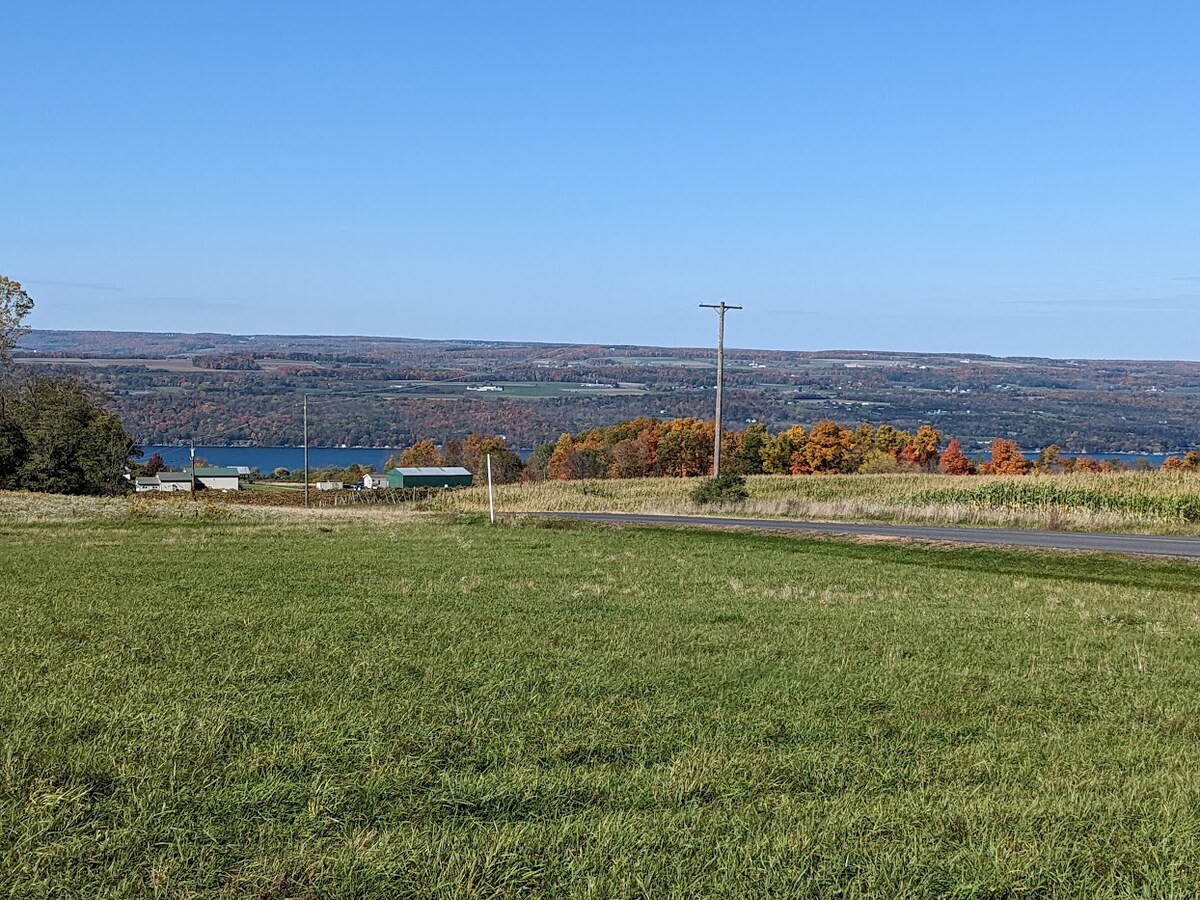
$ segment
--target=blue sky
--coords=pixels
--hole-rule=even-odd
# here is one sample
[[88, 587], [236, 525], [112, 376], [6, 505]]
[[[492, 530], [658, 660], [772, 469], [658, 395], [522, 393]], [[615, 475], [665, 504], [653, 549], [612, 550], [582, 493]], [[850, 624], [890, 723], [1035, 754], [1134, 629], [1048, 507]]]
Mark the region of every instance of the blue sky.
[[1189, 3], [691, 3], [11, 4], [2, 16], [7, 47], [2, 99], [8, 135], [0, 147], [0, 272], [23, 281], [39, 304], [29, 324], [44, 328], [351, 334], [706, 346], [715, 318], [696, 304], [724, 299], [747, 308], [729, 317], [728, 342], [739, 347], [940, 350], [1022, 355], [1200, 358], [1200, 3]]

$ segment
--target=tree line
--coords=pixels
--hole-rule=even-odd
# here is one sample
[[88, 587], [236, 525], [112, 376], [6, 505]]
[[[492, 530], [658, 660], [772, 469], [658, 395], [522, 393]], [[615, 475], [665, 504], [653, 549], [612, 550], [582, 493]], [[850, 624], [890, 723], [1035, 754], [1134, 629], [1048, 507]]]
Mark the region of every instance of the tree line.
[[103, 396], [75, 377], [17, 377], [12, 368], [11, 351], [24, 332], [23, 318], [33, 309], [33, 301], [19, 283], [0, 275], [0, 488], [33, 490], [58, 493], [107, 495], [121, 493], [129, 488], [125, 476], [130, 456], [141, 454], [116, 417], [102, 407]]
[[[1049, 474], [1080, 472], [1111, 472], [1150, 467], [1144, 459], [1132, 467], [1120, 459], [1099, 460], [1089, 457], [1065, 456], [1057, 445], [1044, 449], [1036, 459], [1028, 459], [1013, 439], [994, 439], [987, 454], [968, 458], [956, 438], [943, 445], [942, 433], [926, 424], [911, 432], [886, 424], [875, 426], [865, 422], [851, 428], [827, 419], [808, 428], [796, 425], [773, 435], [762, 423], [752, 423], [742, 430], [729, 430], [722, 433], [722, 473], [738, 475], [779, 474], [794, 475], [924, 473], [938, 472], [953, 476]], [[641, 417], [574, 434], [564, 433], [555, 441], [538, 445], [523, 465], [501, 438], [474, 435], [465, 442], [450, 441], [439, 448], [432, 440], [419, 440], [387, 465], [416, 466], [462, 465], [479, 475], [485, 453], [477, 449], [485, 445], [493, 454], [493, 478], [500, 482], [704, 476], [712, 472], [714, 445], [714, 421], [694, 418], [660, 419]], [[1169, 457], [1162, 466], [1166, 471], [1200, 471], [1200, 453], [1192, 452], [1183, 457]]]

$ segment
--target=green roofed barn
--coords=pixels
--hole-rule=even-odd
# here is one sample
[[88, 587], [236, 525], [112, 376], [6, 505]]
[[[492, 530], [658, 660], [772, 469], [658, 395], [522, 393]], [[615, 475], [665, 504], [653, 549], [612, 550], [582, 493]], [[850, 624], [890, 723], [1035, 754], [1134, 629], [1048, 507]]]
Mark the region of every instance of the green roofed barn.
[[472, 475], [467, 469], [460, 467], [402, 467], [390, 469], [387, 473], [388, 488], [471, 486], [472, 482]]

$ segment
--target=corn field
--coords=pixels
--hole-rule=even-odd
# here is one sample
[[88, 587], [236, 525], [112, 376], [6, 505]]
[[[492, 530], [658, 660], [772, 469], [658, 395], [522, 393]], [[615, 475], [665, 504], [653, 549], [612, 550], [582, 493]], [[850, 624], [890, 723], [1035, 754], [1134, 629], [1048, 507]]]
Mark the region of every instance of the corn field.
[[[770, 516], [835, 520], [841, 519], [1091, 530], [1168, 531], [1178, 533], [1200, 533], [1200, 476], [1157, 472], [1010, 477], [918, 475], [757, 476], [747, 479], [750, 499], [740, 504], [700, 507], [689, 499], [695, 479], [662, 478], [588, 481], [565, 481], [497, 486], [494, 492], [497, 512], [545, 511], [603, 511]], [[423, 507], [445, 511], [485, 511], [488, 503], [486, 488], [476, 487], [434, 497]]]

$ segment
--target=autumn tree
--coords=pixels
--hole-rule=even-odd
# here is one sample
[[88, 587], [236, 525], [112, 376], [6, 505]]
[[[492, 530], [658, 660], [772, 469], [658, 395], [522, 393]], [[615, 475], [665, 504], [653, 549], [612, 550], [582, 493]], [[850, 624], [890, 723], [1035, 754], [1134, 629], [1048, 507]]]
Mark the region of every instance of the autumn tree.
[[444, 441], [441, 452], [442, 464], [449, 467], [459, 467], [463, 465], [463, 445], [462, 441], [455, 439]]
[[167, 467], [159, 452], [154, 452], [141, 467], [141, 470], [145, 476], [150, 477], [156, 475]]
[[897, 459], [890, 454], [872, 447], [864, 453], [857, 469], [860, 474], [894, 474], [900, 469]]
[[547, 462], [546, 477], [550, 480], [584, 479], [599, 478], [606, 474], [607, 462], [605, 455], [594, 434], [577, 441], [569, 434], [564, 433], [558, 440]]
[[827, 420], [816, 423], [810, 432], [804, 450], [804, 457], [811, 471], [815, 474], [833, 474], [853, 471], [854, 463], [854, 433], [832, 421]]
[[921, 426], [902, 450], [902, 455], [910, 465], [921, 468], [926, 468], [937, 465], [938, 460], [938, 450], [941, 440], [941, 433], [930, 425], [926, 424]]
[[991, 444], [991, 473], [999, 475], [1023, 475], [1027, 472], [1029, 465], [1016, 442], [1008, 439], [998, 438]]
[[608, 476], [614, 478], [636, 478], [645, 477], [650, 474], [650, 457], [647, 442], [640, 437], [622, 439], [611, 447], [609, 453], [609, 467]]
[[443, 465], [443, 461], [435, 445], [429, 440], [423, 440], [404, 450], [399, 459], [399, 465], [406, 467], [435, 467]]
[[939, 467], [944, 474], [951, 475], [969, 475], [974, 474], [974, 467], [962, 452], [958, 439], [954, 438], [950, 442], [946, 449], [941, 455], [939, 462]]
[[1180, 472], [1187, 471], [1188, 467], [1183, 459], [1177, 456], [1172, 455], [1165, 458], [1160, 466], [1162, 470], [1168, 472]]
[[712, 469], [714, 423], [690, 418], [679, 418], [666, 423], [661, 430], [657, 448], [658, 459], [663, 474], [687, 477], [706, 474]]
[[802, 452], [807, 440], [807, 433], [803, 427], [796, 425], [767, 440], [761, 452], [763, 472], [770, 474], [792, 474], [792, 461], [795, 453]]
[[463, 443], [463, 465], [479, 479], [486, 478], [487, 466], [487, 456], [491, 456], [492, 479], [496, 483], [512, 483], [520, 480], [523, 468], [523, 464], [519, 456], [509, 448], [503, 438], [495, 435], [483, 435], [479, 433], [472, 433]]
[[1032, 468], [1036, 471], [1049, 473], [1063, 470], [1061, 458], [1062, 449], [1057, 444], [1053, 444], [1039, 452], [1038, 459], [1032, 464]]
[[877, 428], [874, 437], [873, 447], [898, 459], [902, 450], [912, 441], [912, 437], [909, 433], [898, 430], [893, 426], [885, 423]]

